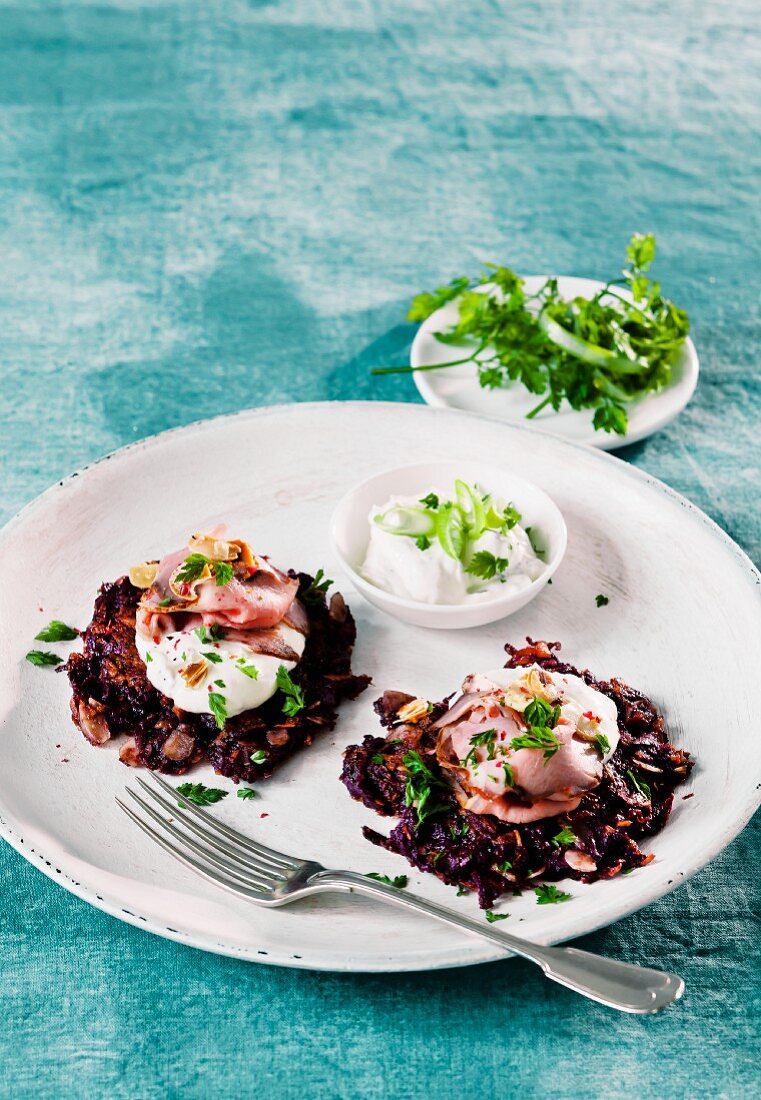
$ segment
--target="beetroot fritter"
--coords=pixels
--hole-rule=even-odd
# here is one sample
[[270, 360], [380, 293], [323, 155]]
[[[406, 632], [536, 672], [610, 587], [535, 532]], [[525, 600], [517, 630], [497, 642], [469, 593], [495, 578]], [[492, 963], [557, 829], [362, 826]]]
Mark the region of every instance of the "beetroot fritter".
[[357, 697], [370, 682], [369, 677], [352, 675], [351, 658], [356, 632], [353, 616], [338, 592], [327, 601], [306, 573], [289, 573], [299, 583], [298, 594], [307, 610], [309, 629], [303, 656], [290, 677], [304, 692], [306, 707], [291, 718], [282, 712], [283, 699], [279, 692], [258, 708], [227, 719], [221, 732], [212, 714], [195, 714], [176, 710], [172, 700], [150, 685], [135, 645], [135, 612], [142, 592], [125, 577], [103, 585], [96, 600], [93, 618], [83, 635], [85, 651], [71, 655], [65, 667], [73, 689], [71, 704], [73, 720], [92, 744], [100, 745], [112, 737], [124, 736], [119, 758], [125, 763], [173, 774], [186, 773], [192, 765], [206, 759], [218, 773], [237, 781], [252, 782], [270, 775], [283, 760], [311, 742], [318, 733], [334, 729], [339, 702]]
[[[674, 789], [687, 778], [694, 764], [687, 753], [669, 744], [662, 717], [648, 698], [619, 680], [597, 681], [589, 671], [580, 671], [558, 659], [559, 643], [532, 642], [522, 648], [507, 645], [507, 668], [536, 664], [547, 671], [577, 676], [616, 703], [620, 741], [613, 755], [605, 762], [601, 783], [582, 798], [575, 810], [526, 824], [508, 824], [487, 813], [476, 814], [461, 807], [436, 755], [438, 732], [434, 725], [447, 709], [446, 701], [399, 715], [400, 709], [413, 703], [412, 695], [388, 691], [374, 704], [386, 736], [367, 735], [362, 744], [347, 748], [341, 777], [351, 795], [380, 814], [400, 819], [387, 837], [365, 826], [363, 835], [373, 843], [405, 857], [414, 866], [437, 875], [447, 883], [477, 892], [481, 908], [489, 909], [502, 894], [566, 878], [590, 882], [642, 867], [653, 859], [642, 852], [637, 842], [663, 829], [671, 811]], [[557, 839], [565, 828], [574, 838], [570, 844]]]

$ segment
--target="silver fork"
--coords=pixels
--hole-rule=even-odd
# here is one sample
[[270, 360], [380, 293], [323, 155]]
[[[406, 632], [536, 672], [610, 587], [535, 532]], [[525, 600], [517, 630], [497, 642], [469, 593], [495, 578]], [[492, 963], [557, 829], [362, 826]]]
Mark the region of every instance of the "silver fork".
[[[126, 792], [141, 814], [117, 798], [118, 806], [150, 837], [175, 858], [215, 884], [262, 906], [277, 907], [320, 892], [343, 892], [363, 894], [403, 908], [415, 910], [489, 941], [508, 953], [514, 953], [538, 965], [546, 977], [594, 1001], [628, 1013], [655, 1013], [682, 996], [685, 983], [677, 975], [610, 959], [571, 947], [543, 947], [502, 932], [411, 894], [350, 871], [327, 869], [316, 862], [286, 855], [254, 841], [211, 817], [157, 775], [152, 774], [153, 786], [138, 777], [137, 782], [148, 802], [128, 787]], [[177, 815], [178, 802], [186, 812]]]

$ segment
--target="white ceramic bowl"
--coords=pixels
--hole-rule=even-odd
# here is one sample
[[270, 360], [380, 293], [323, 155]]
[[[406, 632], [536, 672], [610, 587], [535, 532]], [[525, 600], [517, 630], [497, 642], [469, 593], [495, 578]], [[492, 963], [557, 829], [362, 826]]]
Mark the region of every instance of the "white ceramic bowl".
[[[567, 544], [566, 525], [558, 508], [543, 490], [507, 469], [478, 462], [432, 462], [397, 467], [372, 476], [349, 491], [338, 504], [332, 517], [331, 540], [339, 560], [355, 586], [373, 605], [403, 621], [420, 626], [444, 629], [477, 627], [503, 618], [521, 609], [541, 591], [561, 563]], [[390, 497], [398, 495], [421, 497], [434, 487], [452, 486], [456, 478], [477, 484], [501, 500], [514, 503], [522, 515], [521, 525], [536, 529], [546, 553], [546, 566], [540, 577], [520, 591], [494, 594], [470, 604], [448, 605], [424, 603], [397, 596], [374, 585], [359, 573], [366, 554], [370, 533], [368, 516], [372, 507], [384, 504]]]

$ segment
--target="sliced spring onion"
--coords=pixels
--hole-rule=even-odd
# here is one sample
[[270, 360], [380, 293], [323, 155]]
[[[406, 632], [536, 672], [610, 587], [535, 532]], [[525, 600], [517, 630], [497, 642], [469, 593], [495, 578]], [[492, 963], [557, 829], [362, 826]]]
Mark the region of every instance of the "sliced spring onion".
[[464, 517], [460, 508], [451, 501], [441, 506], [436, 517], [436, 535], [442, 548], [447, 555], [455, 560], [460, 560], [464, 551], [466, 539]]
[[392, 534], [411, 537], [430, 536], [436, 534], [436, 514], [428, 509], [405, 505], [395, 505], [386, 512], [375, 517], [375, 521], [382, 530]]
[[608, 349], [590, 343], [573, 333], [542, 312], [539, 317], [539, 324], [552, 342], [580, 360], [596, 366], [628, 372], [638, 372], [649, 369], [647, 363], [627, 359]]
[[469, 541], [475, 541], [482, 535], [486, 527], [485, 509], [482, 497], [473, 487], [461, 480], [454, 480], [457, 503], [463, 515]]

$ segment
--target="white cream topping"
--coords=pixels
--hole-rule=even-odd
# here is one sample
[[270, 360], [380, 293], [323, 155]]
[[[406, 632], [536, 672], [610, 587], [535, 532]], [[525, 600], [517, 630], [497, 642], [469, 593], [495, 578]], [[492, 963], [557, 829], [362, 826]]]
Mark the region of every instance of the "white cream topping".
[[[380, 507], [373, 507], [369, 513], [370, 537], [365, 559], [359, 571], [366, 579], [380, 588], [400, 597], [430, 604], [455, 605], [486, 601], [498, 593], [516, 592], [525, 589], [542, 574], [545, 566], [534, 550], [526, 532], [519, 524], [504, 533], [487, 529], [470, 547], [470, 556], [486, 550], [496, 558], [507, 559], [508, 565], [501, 575], [488, 580], [466, 573], [464, 563], [449, 556], [435, 538], [431, 538], [429, 547], [423, 551], [418, 547], [414, 538], [385, 531], [375, 522], [376, 516], [382, 515], [396, 505], [414, 506], [419, 503], [416, 498], [399, 496], [392, 498]], [[445, 500], [446, 493], [436, 493]]]
[[612, 699], [591, 687], [578, 676], [550, 671], [534, 664], [527, 667], [505, 668], [479, 675], [476, 684], [483, 680], [490, 681], [498, 687], [508, 689], [505, 694], [506, 703], [514, 709], [522, 711], [533, 696], [529, 674], [535, 672], [549, 678], [556, 693], [561, 717], [571, 724], [582, 738], [593, 742], [597, 734], [601, 734], [608, 740], [609, 748], [603, 755], [603, 761], [609, 759], [614, 753], [619, 741], [617, 706]]
[[[260, 706], [275, 693], [277, 668], [282, 665], [289, 671], [298, 663], [256, 653], [245, 642], [222, 639], [206, 643], [202, 642], [194, 629], [167, 633], [156, 643], [136, 634], [136, 645], [150, 683], [182, 709], [192, 713], [211, 713], [208, 698], [211, 692], [221, 694], [225, 699], [227, 715], [230, 717]], [[306, 639], [301, 633], [281, 623], [272, 630], [299, 656], [303, 655]], [[180, 672], [199, 662], [206, 666], [206, 675], [197, 686], [191, 687]], [[253, 665], [257, 673], [256, 679], [243, 672], [242, 667], [251, 670]]]

